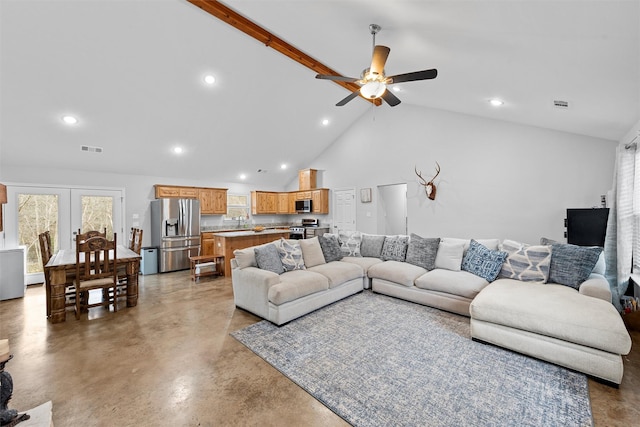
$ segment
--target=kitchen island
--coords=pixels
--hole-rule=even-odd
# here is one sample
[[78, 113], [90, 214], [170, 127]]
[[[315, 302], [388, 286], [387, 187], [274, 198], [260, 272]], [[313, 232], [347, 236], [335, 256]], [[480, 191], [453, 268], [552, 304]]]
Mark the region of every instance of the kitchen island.
[[234, 258], [233, 251], [278, 240], [282, 237], [289, 239], [289, 229], [266, 229], [262, 231], [244, 230], [216, 232], [203, 232], [201, 246], [204, 255], [224, 256], [224, 274], [227, 278], [231, 276], [230, 260]]

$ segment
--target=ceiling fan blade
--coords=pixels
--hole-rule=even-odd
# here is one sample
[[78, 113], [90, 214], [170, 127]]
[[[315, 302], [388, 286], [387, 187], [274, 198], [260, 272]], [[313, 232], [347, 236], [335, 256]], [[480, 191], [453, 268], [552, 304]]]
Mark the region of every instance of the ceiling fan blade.
[[381, 96], [391, 107], [393, 107], [401, 103], [400, 99], [395, 96], [391, 91], [387, 89]]
[[355, 91], [337, 103], [336, 106], [343, 106], [359, 95], [359, 91]]
[[390, 48], [385, 46], [380, 45], [376, 45], [374, 48], [371, 65], [370, 68], [370, 72], [376, 74], [382, 74], [383, 72], [386, 61], [390, 52]]
[[391, 76], [387, 78], [387, 84], [399, 83], [404, 82], [415, 81], [420, 80], [433, 79], [437, 77], [437, 69], [429, 69], [431, 70], [426, 70], [408, 73]]
[[360, 80], [356, 78], [355, 78], [340, 76], [329, 75], [325, 75], [317, 74], [315, 79], [322, 79], [336, 81], [352, 82], [353, 83], [354, 83]]

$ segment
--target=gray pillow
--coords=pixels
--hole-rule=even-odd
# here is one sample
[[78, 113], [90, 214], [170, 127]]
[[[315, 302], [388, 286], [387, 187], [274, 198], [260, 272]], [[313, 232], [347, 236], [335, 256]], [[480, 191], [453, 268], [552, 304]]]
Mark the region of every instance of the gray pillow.
[[374, 235], [362, 234], [362, 239], [360, 249], [360, 253], [362, 257], [371, 257], [380, 258], [385, 239], [385, 235]]
[[413, 233], [411, 233], [406, 255], [406, 262], [418, 266], [422, 267], [428, 270], [433, 270], [435, 267], [435, 260], [441, 238], [424, 238]]
[[584, 247], [571, 244], [558, 243], [542, 237], [541, 244], [551, 244], [552, 248], [549, 278], [549, 282], [565, 285], [577, 289], [579, 289], [581, 283], [587, 279], [593, 270], [598, 260], [603, 248], [599, 247]]
[[254, 248], [255, 255], [258, 268], [265, 270], [271, 271], [275, 273], [280, 274], [284, 272], [283, 266], [278, 250], [275, 245], [269, 243], [269, 245]]
[[406, 257], [407, 248], [408, 240], [408, 236], [386, 236], [384, 242], [381, 257], [382, 260], [390, 260], [404, 262]]
[[322, 234], [319, 238], [319, 242], [326, 262], [328, 263], [332, 261], [339, 261], [343, 258], [343, 254], [338, 239], [335, 235], [326, 236]]

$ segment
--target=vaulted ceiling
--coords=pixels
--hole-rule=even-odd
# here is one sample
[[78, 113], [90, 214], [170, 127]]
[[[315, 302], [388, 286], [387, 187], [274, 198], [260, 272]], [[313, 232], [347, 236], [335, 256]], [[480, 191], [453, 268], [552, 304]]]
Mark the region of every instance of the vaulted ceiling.
[[[214, 17], [185, 0], [64, 1], [4, 0], [0, 1], [0, 161], [2, 165], [34, 165], [98, 171], [235, 182], [243, 172], [247, 182], [263, 186], [284, 186], [363, 115], [374, 115], [377, 107], [359, 98], [340, 108], [334, 104], [350, 93], [335, 83], [314, 79], [315, 73]], [[405, 105], [428, 107], [615, 140], [621, 138], [640, 118], [640, 1], [529, 1], [237, 0], [226, 4], [280, 38], [342, 74], [357, 77], [370, 62], [372, 42], [368, 27], [372, 22], [383, 26], [375, 42], [391, 47], [387, 75], [437, 67], [439, 76], [434, 80], [398, 84], [401, 103], [392, 113], [401, 115]], [[80, 120], [76, 126], [63, 125], [61, 116], [73, 113]], [[505, 101], [501, 108], [490, 107], [488, 100], [497, 96]], [[102, 154], [81, 151], [81, 145], [103, 148]], [[206, 74], [215, 75], [216, 83], [210, 87], [202, 82]], [[568, 110], [553, 107], [554, 100], [569, 101]], [[185, 149], [179, 157], [170, 151], [178, 144]]]

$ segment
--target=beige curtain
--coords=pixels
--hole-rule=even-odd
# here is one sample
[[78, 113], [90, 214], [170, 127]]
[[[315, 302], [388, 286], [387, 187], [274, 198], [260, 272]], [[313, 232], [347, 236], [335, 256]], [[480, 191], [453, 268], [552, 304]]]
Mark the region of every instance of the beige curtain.
[[630, 272], [640, 272], [640, 152], [637, 148], [637, 143], [618, 146], [613, 184], [609, 205], [610, 209], [605, 244], [605, 253], [607, 266], [606, 275], [611, 287], [614, 304], [621, 310], [620, 297], [624, 295], [628, 288]]

